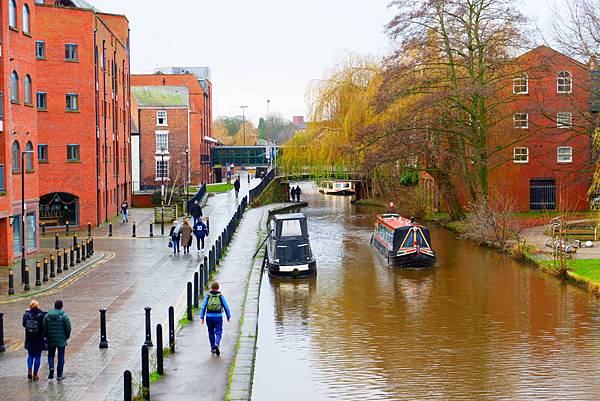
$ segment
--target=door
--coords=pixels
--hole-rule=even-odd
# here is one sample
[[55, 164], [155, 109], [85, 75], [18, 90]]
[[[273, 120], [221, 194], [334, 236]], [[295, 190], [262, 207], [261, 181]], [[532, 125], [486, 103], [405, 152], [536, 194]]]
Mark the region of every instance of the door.
[[556, 209], [556, 179], [532, 179], [530, 182], [530, 210], [552, 210]]

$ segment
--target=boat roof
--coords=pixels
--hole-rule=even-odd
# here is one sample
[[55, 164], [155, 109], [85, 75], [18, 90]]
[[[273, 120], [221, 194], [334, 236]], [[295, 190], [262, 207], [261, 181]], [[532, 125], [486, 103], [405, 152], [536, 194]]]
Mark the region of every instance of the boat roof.
[[277, 220], [297, 220], [306, 219], [306, 216], [302, 213], [291, 213], [289, 214], [278, 214], [274, 215], [274, 219]]
[[387, 226], [395, 230], [400, 228], [416, 226], [419, 227], [423, 227], [417, 223], [412, 222], [411, 219], [406, 218], [394, 213], [387, 213], [383, 214], [377, 215], [377, 220]]

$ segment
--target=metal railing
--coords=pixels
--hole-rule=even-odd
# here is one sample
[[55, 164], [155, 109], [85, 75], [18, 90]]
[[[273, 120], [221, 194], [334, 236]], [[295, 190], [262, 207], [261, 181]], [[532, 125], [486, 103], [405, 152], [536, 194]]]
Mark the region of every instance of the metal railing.
[[200, 188], [198, 192], [188, 201], [187, 206], [187, 210], [189, 211], [193, 205], [195, 201], [201, 202], [203, 198], [206, 194], [206, 185], [204, 182]]
[[258, 185], [250, 190], [249, 193], [249, 201], [250, 203], [254, 201], [264, 190], [273, 180], [275, 177], [275, 169], [271, 168]]

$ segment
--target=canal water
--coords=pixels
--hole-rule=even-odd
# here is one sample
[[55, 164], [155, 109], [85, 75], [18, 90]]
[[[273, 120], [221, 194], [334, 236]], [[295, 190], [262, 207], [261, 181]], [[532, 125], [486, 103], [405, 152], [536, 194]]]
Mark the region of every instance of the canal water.
[[388, 268], [383, 260], [369, 245], [373, 224], [373, 210], [350, 205], [349, 198], [320, 195], [313, 183], [302, 183], [303, 197], [310, 205], [303, 210], [308, 216], [312, 247], [318, 263], [318, 275], [312, 279], [298, 282], [282, 281], [264, 276], [261, 292], [258, 346], [252, 399], [263, 401], [391, 400], [600, 400], [600, 303], [585, 292], [493, 252], [456, 239], [453, 234], [443, 229], [432, 227], [432, 240], [438, 256], [438, 266], [429, 270], [404, 270]]

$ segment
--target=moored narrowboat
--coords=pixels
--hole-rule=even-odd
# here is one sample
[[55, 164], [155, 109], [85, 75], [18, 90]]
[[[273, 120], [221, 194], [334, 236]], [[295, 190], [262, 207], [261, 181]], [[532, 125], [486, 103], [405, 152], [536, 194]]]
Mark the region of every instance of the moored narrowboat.
[[431, 246], [430, 232], [428, 228], [414, 222], [414, 219], [407, 219], [397, 214], [389, 213], [387, 214], [377, 215], [374, 233], [372, 239], [372, 244], [377, 250], [387, 261], [390, 266], [407, 268], [430, 267], [436, 263], [436, 256]]
[[335, 180], [333, 181], [322, 181], [319, 185], [319, 190], [321, 193], [335, 195], [350, 195], [355, 194], [355, 187], [353, 181], [343, 181]]
[[305, 215], [301, 213], [294, 213], [290, 214], [279, 214], [274, 216], [270, 223], [270, 236], [267, 242], [267, 265], [270, 275], [283, 277], [296, 278], [308, 277], [316, 273], [316, 262], [310, 245], [308, 232], [307, 219]]

